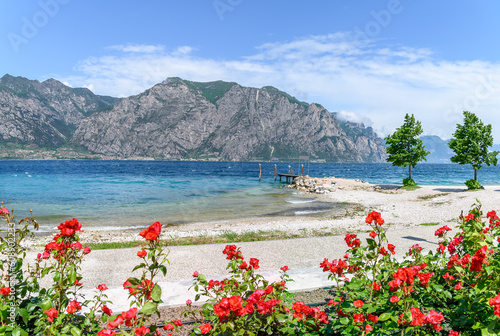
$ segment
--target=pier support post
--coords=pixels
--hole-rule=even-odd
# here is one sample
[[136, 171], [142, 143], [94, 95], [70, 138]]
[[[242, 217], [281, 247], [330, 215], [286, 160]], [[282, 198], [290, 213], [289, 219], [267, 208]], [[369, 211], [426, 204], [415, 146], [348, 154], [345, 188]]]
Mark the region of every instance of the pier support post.
[[274, 180], [276, 183], [277, 177], [277, 166], [275, 163], [274, 176]]

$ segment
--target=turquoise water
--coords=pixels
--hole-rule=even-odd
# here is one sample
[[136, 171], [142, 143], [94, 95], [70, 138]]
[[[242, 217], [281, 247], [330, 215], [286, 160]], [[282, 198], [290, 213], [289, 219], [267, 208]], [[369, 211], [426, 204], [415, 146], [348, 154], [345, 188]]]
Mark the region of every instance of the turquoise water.
[[[343, 210], [346, 206], [323, 202], [314, 196], [304, 196], [286, 188], [283, 183], [274, 182], [274, 163], [262, 163], [262, 182], [258, 182], [258, 163], [250, 162], [89, 161], [0, 161], [0, 199], [10, 208], [14, 208], [17, 216], [26, 216], [31, 208], [44, 230], [48, 230], [64, 220], [76, 217], [87, 227], [102, 229], [125, 227], [143, 227], [157, 221], [173, 224], [279, 216], [327, 216]], [[406, 175], [408, 170], [384, 164], [304, 163], [304, 173], [313, 176], [331, 176], [361, 179], [376, 184], [398, 184]], [[420, 164], [413, 171], [413, 178], [421, 185], [462, 185], [465, 180], [473, 177], [472, 167], [450, 164]], [[480, 183], [500, 185], [500, 169], [496, 167], [486, 167], [479, 172]], [[277, 163], [278, 172], [287, 173], [290, 166], [296, 174], [303, 167], [298, 163]]]

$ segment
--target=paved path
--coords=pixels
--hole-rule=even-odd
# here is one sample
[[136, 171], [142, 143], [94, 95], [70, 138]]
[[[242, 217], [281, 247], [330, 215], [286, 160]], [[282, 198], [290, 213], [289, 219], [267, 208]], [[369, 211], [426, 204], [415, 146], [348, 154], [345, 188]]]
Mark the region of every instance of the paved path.
[[[327, 274], [323, 273], [319, 265], [325, 259], [342, 258], [347, 248], [343, 236], [333, 236], [269, 241], [238, 243], [246, 260], [252, 257], [260, 259], [260, 269], [257, 271], [269, 280], [279, 280], [279, 268], [286, 265], [290, 268], [289, 274], [294, 281], [289, 283], [289, 290], [294, 291], [312, 289], [331, 286], [332, 282], [327, 279]], [[221, 279], [225, 277], [227, 261], [222, 253], [226, 244], [212, 244], [210, 245], [182, 246], [170, 247], [168, 272], [166, 277], [161, 276], [158, 280], [162, 287], [164, 304], [173, 306], [184, 304], [187, 299], [194, 300], [194, 293], [187, 290], [192, 284], [192, 275], [195, 270], [211, 279]], [[103, 283], [109, 287], [108, 295], [114, 304], [110, 306], [114, 311], [127, 310], [129, 306], [127, 299], [128, 294], [122, 287], [124, 281], [131, 275], [131, 271], [140, 260], [136, 255], [138, 248], [127, 248], [112, 250], [99, 250], [93, 251], [85, 257], [82, 268], [84, 291], [89, 297], [93, 296], [92, 289]], [[397, 257], [401, 258], [413, 244], [418, 244], [425, 249], [435, 250], [438, 245], [434, 232], [440, 226], [421, 226], [401, 229], [391, 229], [387, 234], [390, 243], [396, 246]], [[366, 234], [360, 234], [359, 237], [366, 237]], [[30, 253], [29, 259], [35, 255]]]

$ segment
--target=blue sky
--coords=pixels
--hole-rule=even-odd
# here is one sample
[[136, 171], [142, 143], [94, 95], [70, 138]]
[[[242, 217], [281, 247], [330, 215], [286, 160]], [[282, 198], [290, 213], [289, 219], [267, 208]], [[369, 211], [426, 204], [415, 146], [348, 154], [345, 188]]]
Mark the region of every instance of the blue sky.
[[435, 134], [448, 139], [462, 119], [462, 110], [475, 112], [486, 123], [492, 123], [496, 143], [500, 140], [500, 2], [492, 1], [369, 0], [361, 1], [335, 0], [321, 1], [205, 0], [181, 1], [159, 0], [128, 1], [62, 0], [24, 0], [0, 2], [0, 75], [7, 74], [41, 80], [53, 77], [73, 87], [87, 87], [97, 94], [126, 96], [139, 93], [166, 78], [175, 76], [197, 81], [225, 80], [256, 87], [272, 85], [308, 102], [317, 102], [347, 119], [373, 126], [379, 135], [384, 136], [402, 124], [405, 113], [413, 114], [422, 122], [425, 134]]

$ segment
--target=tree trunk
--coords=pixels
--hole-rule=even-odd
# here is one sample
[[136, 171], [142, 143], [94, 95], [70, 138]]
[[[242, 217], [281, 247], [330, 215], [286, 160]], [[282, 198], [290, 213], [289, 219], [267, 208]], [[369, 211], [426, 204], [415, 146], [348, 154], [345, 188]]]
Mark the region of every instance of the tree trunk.
[[477, 171], [475, 168], [474, 173], [474, 180], [477, 181]]
[[411, 179], [411, 165], [409, 165], [409, 179]]

